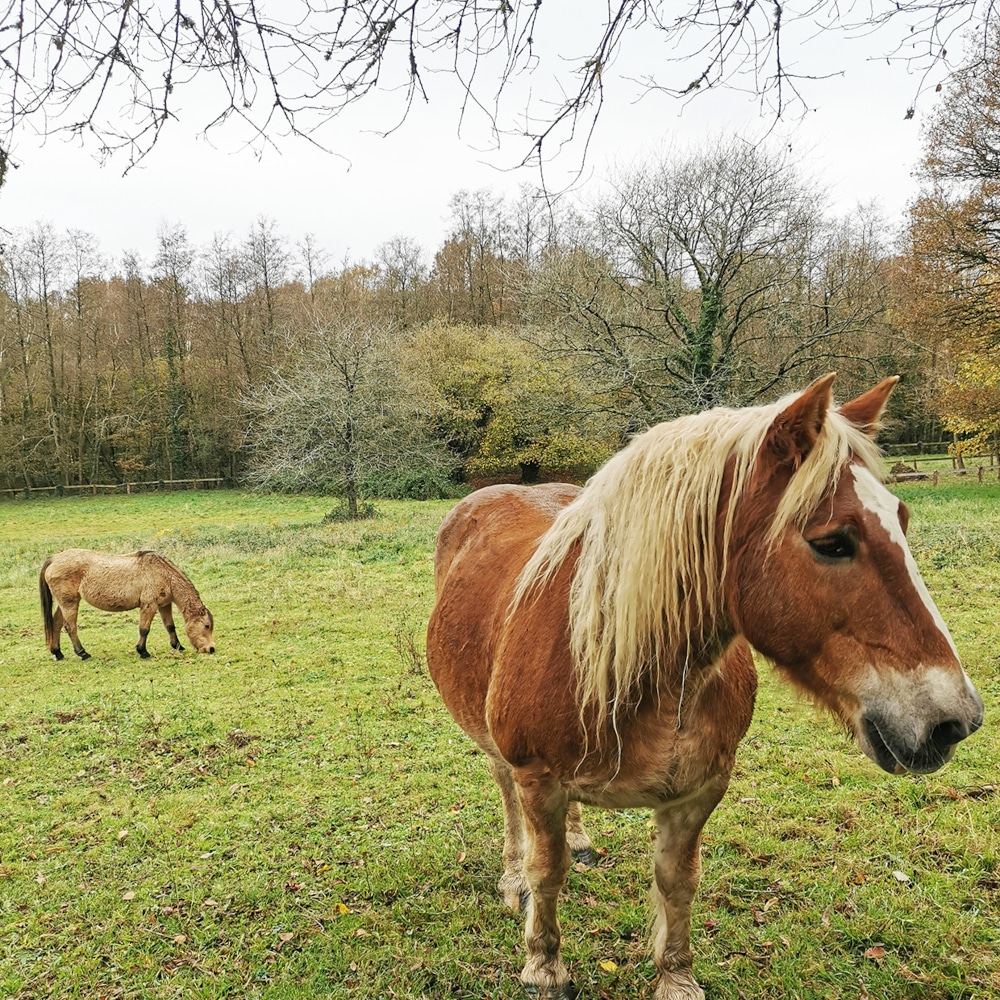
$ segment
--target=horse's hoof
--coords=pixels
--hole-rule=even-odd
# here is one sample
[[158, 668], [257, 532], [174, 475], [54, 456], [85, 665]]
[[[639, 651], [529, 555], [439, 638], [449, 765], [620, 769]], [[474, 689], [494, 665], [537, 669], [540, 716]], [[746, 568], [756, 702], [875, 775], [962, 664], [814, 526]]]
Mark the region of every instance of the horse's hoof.
[[568, 982], [557, 986], [539, 986], [532, 984], [522, 984], [524, 992], [534, 1000], [576, 1000], [579, 994], [572, 982]]
[[52, 652], [56, 661], [64, 660], [64, 654], [58, 650], [52, 651]]
[[599, 858], [596, 852], [591, 847], [578, 850], [572, 851], [572, 858], [575, 863], [587, 867], [596, 867], [599, 862]]
[[[81, 651], [77, 654], [81, 660], [86, 660], [91, 658], [91, 654], [85, 651]], [[60, 660], [63, 657], [59, 656]]]
[[145, 650], [137, 649], [138, 655], [139, 653], [140, 658], [145, 659], [150, 658], [152, 655]]

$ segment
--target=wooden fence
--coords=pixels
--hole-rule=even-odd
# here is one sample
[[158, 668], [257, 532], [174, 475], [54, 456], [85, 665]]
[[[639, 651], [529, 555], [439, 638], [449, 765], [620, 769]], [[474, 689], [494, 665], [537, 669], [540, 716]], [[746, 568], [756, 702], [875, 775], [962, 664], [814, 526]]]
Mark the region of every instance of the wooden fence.
[[42, 497], [58, 497], [78, 495], [128, 494], [144, 492], [211, 489], [224, 487], [230, 484], [224, 478], [195, 478], [197, 479], [161, 480], [106, 484], [58, 485], [39, 487], [25, 487], [17, 489], [7, 489], [0, 491], [0, 496], [10, 499]]
[[[955, 467], [944, 469], [926, 469], [922, 471], [916, 468], [916, 462], [911, 462], [909, 466], [902, 462], [898, 462], [889, 467], [888, 476], [890, 481], [895, 482], [911, 480], [930, 481], [936, 486], [942, 477], [967, 476], [975, 476], [978, 482], [983, 483], [987, 476], [991, 477], [995, 474], [1000, 480], [1000, 465], [993, 460], [993, 456], [966, 456], [971, 459], [980, 458], [989, 458], [989, 464], [980, 464], [970, 467]], [[903, 465], [903, 469], [898, 468]]]

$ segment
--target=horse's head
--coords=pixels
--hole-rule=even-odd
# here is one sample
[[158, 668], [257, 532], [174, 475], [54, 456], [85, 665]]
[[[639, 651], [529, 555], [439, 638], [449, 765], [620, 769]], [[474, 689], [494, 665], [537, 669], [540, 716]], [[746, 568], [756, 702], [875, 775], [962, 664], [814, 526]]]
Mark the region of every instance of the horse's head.
[[981, 726], [984, 703], [963, 669], [950, 634], [919, 573], [905, 537], [909, 512], [872, 471], [868, 441], [878, 428], [880, 415], [897, 379], [889, 379], [837, 410], [831, 405], [832, 374], [817, 381], [778, 413], [756, 456], [748, 487], [733, 510], [726, 592], [728, 610], [746, 638], [801, 687], [832, 709], [852, 730], [865, 754], [887, 771], [933, 772], [951, 758], [955, 745]]
[[215, 653], [214, 636], [214, 622], [212, 613], [202, 604], [191, 613], [184, 616], [186, 634], [196, 651], [200, 653]]

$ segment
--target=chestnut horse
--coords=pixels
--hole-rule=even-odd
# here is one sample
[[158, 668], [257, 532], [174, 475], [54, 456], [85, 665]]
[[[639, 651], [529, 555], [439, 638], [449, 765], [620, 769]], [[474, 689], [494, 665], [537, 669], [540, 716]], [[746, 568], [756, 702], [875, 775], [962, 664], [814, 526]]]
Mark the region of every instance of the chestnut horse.
[[[80, 659], [90, 658], [78, 638], [77, 619], [81, 598], [104, 612], [140, 609], [137, 651], [142, 658], [149, 658], [146, 641], [154, 615], [158, 610], [174, 649], [182, 650], [173, 619], [172, 605], [176, 604], [182, 612], [188, 637], [198, 652], [214, 653], [214, 620], [189, 578], [164, 556], [152, 551], [139, 551], [124, 556], [72, 547], [47, 558], [41, 567], [39, 585], [46, 641], [56, 660], [61, 660], [60, 633], [64, 626]], [[53, 597], [58, 605], [53, 612]]]
[[704, 995], [692, 975], [690, 909], [698, 881], [700, 831], [728, 787], [736, 749], [751, 720], [757, 681], [751, 646], [845, 723], [866, 755], [887, 772], [933, 772], [951, 758], [955, 745], [982, 725], [983, 707], [906, 545], [907, 508], [880, 484], [881, 459], [873, 438], [895, 377], [837, 409], [832, 403], [832, 374], [776, 404], [736, 410], [720, 408], [659, 425], [634, 438], [580, 489], [567, 485], [487, 487], [459, 502], [439, 529], [435, 564], [436, 602], [428, 627], [427, 664], [448, 710], [485, 754], [501, 793], [504, 815], [503, 873], [498, 888], [509, 907], [526, 907], [524, 985], [535, 996], [565, 999], [574, 995], [561, 952], [556, 905], [573, 855], [590, 859], [591, 844], [581, 822], [580, 803], [611, 808], [651, 807], [655, 820], [652, 952], [658, 975], [655, 1000], [700, 1000]]

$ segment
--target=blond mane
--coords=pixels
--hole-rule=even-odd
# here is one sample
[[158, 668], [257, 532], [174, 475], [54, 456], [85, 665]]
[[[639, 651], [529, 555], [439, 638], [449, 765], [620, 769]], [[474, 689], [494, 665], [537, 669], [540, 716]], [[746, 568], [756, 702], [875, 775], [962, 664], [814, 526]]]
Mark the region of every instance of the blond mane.
[[[716, 522], [725, 467], [733, 459], [731, 498], [735, 502], [746, 489], [756, 456], [769, 427], [798, 394], [769, 405], [740, 409], [718, 408], [657, 425], [636, 437], [590, 478], [580, 495], [559, 513], [519, 578], [512, 607], [529, 598], [533, 588], [548, 581], [578, 542], [579, 555], [568, 601], [571, 647], [577, 672], [581, 717], [596, 721], [598, 733], [609, 720], [615, 732], [619, 715], [635, 704], [652, 672], [676, 673], [679, 698], [689, 662], [712, 647], [722, 609], [722, 586], [727, 566], [733, 502], [723, 532], [721, 552], [717, 551]], [[789, 523], [804, 524], [836, 482], [839, 472], [851, 453], [881, 479], [880, 450], [865, 433], [831, 408], [815, 446], [793, 476], [779, 504], [766, 538], [773, 543]]]

